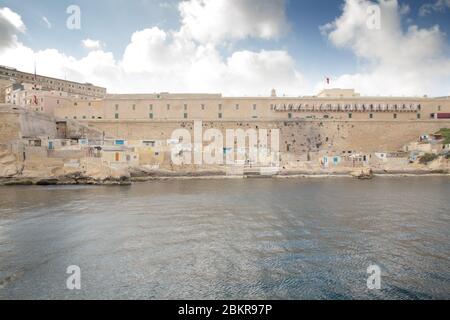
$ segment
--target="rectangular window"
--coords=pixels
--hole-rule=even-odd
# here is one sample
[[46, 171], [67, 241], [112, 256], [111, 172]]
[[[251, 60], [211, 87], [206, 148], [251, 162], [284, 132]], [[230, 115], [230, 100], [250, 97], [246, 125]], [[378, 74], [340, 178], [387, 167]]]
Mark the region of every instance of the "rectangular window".
[[219, 104], [218, 108], [220, 112], [222, 109], [222, 104]]
[[167, 109], [169, 112], [170, 108], [170, 104], [167, 104]]
[[153, 113], [150, 113], [149, 116], [150, 119], [153, 119]]
[[184, 113], [184, 119], [187, 119], [188, 118], [188, 114], [186, 113]]
[[137, 110], [136, 109], [136, 105], [134, 103], [132, 106], [133, 111]]
[[184, 110], [187, 111], [188, 107], [188, 105], [186, 104], [184, 104]]
[[239, 104], [236, 104], [236, 110], [239, 110]]
[[152, 111], [153, 111], [153, 106], [151, 103], [149, 106], [149, 110]]
[[373, 114], [371, 114], [369, 115], [370, 119], [373, 119]]
[[88, 106], [91, 106], [91, 102], [90, 103], [89, 101]]
[[417, 119], [421, 119], [421, 114], [417, 114]]
[[288, 113], [288, 118], [291, 119], [292, 119], [292, 113]]
[[119, 106], [117, 103], [115, 106], [115, 110], [118, 111], [119, 110]]
[[201, 106], [202, 110], [205, 110], [205, 105], [203, 103]]
[[253, 106], [253, 110], [256, 111], [257, 107], [257, 105], [255, 103]]
[[219, 113], [218, 116], [219, 119], [222, 119], [223, 116], [222, 113]]
[[348, 116], [349, 119], [352, 119], [352, 113], [349, 113]]
[[115, 119], [119, 119], [119, 114], [117, 112], [115, 115]]
[[394, 114], [393, 117], [395, 119], [397, 119], [397, 114]]

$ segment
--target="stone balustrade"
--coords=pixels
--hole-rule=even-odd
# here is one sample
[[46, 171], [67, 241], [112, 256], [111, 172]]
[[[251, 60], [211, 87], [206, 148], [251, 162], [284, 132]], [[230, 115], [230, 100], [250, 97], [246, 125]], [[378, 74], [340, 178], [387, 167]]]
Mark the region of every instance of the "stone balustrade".
[[417, 112], [421, 110], [421, 104], [381, 104], [377, 103], [335, 104], [322, 104], [312, 103], [310, 104], [283, 104], [275, 105], [274, 110], [280, 112], [351, 112]]

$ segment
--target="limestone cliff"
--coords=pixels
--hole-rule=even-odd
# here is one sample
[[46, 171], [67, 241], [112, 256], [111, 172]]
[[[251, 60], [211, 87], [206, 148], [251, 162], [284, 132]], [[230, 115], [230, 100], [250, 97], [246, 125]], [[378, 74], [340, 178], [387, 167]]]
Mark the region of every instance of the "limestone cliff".
[[0, 177], [12, 177], [21, 174], [22, 170], [23, 170], [23, 166], [16, 158], [8, 149], [4, 147], [0, 147]]

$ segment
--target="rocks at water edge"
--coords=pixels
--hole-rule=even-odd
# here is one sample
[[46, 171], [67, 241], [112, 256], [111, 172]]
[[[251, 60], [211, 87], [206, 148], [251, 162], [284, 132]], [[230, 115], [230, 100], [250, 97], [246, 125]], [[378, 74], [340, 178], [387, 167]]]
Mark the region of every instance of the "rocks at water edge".
[[351, 173], [352, 176], [358, 179], [363, 180], [369, 180], [374, 178], [373, 170], [370, 168], [362, 168], [361, 170], [355, 171]]

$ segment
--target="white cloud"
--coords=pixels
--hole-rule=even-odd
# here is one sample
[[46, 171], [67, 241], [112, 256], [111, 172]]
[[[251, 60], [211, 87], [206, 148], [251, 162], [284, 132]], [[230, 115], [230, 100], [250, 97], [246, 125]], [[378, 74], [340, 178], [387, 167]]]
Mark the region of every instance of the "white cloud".
[[52, 24], [50, 22], [47, 17], [43, 16], [42, 19], [48, 29], [51, 29], [52, 28]]
[[172, 71], [183, 65], [184, 69], [195, 54], [196, 45], [192, 42], [177, 36], [172, 32], [166, 32], [156, 27], [152, 27], [154, 28], [141, 30], [134, 33], [131, 38], [131, 42], [127, 47], [124, 54], [123, 61], [124, 69], [128, 72], [165, 72], [169, 67]]
[[450, 8], [450, 0], [436, 0], [434, 1], [436, 2], [423, 4], [420, 8], [419, 13], [421, 16], [425, 16], [430, 14], [433, 12], [442, 12], [449, 8]]
[[323, 27], [322, 31], [326, 33], [331, 43], [338, 47], [350, 49], [361, 62], [362, 68], [360, 73], [337, 76], [334, 86], [347, 87], [352, 87], [366, 94], [381, 94], [404, 95], [438, 94], [447, 91], [450, 86], [450, 61], [444, 35], [437, 26], [427, 29], [422, 29], [414, 25], [403, 31], [401, 24], [403, 11], [396, 0], [380, 0], [379, 4], [381, 9], [381, 30], [372, 30], [367, 27], [367, 7], [374, 3], [366, 0], [346, 0], [342, 15], [332, 23]]
[[94, 40], [87, 38], [89, 39], [82, 40], [82, 46], [87, 49], [92, 50], [98, 50], [102, 49], [103, 45], [104, 44], [100, 41], [98, 40]]
[[244, 51], [236, 52], [227, 59], [223, 58], [213, 44], [198, 45], [193, 41], [182, 37], [180, 33], [174, 32], [166, 32], [156, 27], [134, 33], [131, 42], [126, 49], [121, 65], [126, 74], [148, 75], [146, 82], [158, 91], [221, 92], [234, 95], [252, 94], [269, 94], [271, 88], [275, 86], [291, 93], [299, 93], [304, 87], [304, 81], [295, 68], [295, 62], [286, 51], [262, 51], [258, 52]]
[[[154, 27], [135, 32], [120, 59], [116, 59], [112, 53], [105, 52], [100, 41], [87, 39], [82, 42], [83, 46], [92, 50], [85, 58], [77, 59], [53, 49], [34, 51], [15, 39], [13, 47], [0, 55], [0, 62], [27, 71], [33, 71], [34, 60], [38, 65], [38, 72], [51, 76], [71, 79], [82, 82], [90, 82], [107, 87], [110, 92], [220, 92], [231, 95], [252, 95], [261, 94], [268, 95], [273, 87], [288, 94], [298, 94], [304, 90], [305, 82], [296, 68], [294, 59], [285, 51], [240, 51], [232, 53], [229, 57], [223, 57], [214, 41], [200, 43], [185, 30], [167, 31]], [[279, 31], [267, 31], [263, 28], [257, 27], [253, 30], [248, 29], [244, 34], [265, 37], [274, 34]], [[235, 37], [227, 31], [219, 37]], [[192, 0], [196, 4], [198, 0]]]
[[279, 36], [288, 28], [286, 12], [285, 0], [190, 0], [179, 3], [179, 8], [181, 16], [182, 24], [181, 32], [186, 34], [196, 40], [203, 43], [216, 43], [223, 40], [242, 39], [249, 37], [255, 37], [267, 39], [275, 38]]
[[296, 69], [294, 59], [285, 51], [263, 51], [258, 52], [244, 51], [236, 52], [227, 60], [225, 73], [225, 82], [218, 85], [225, 87], [228, 85], [228, 91], [242, 94], [258, 92], [258, 88], [264, 89], [263, 91], [259, 90], [259, 93], [268, 94], [273, 86], [291, 94], [298, 94], [306, 88], [306, 82]]
[[17, 33], [23, 33], [27, 30], [20, 16], [5, 6], [4, 8], [0, 8], [0, 51], [6, 47], [13, 45], [17, 40]]
[[0, 60], [2, 65], [11, 66], [23, 71], [34, 72], [34, 63], [36, 60], [37, 72], [41, 74], [63, 79], [66, 78], [75, 81], [84, 82], [88, 82], [110, 86], [114, 85], [114, 88], [120, 88], [121, 71], [112, 53], [100, 51], [93, 51], [89, 53], [84, 57], [80, 59], [65, 54], [55, 49], [50, 49], [35, 51], [27, 47], [19, 42], [13, 47], [0, 54]]
[[[280, 35], [285, 26], [272, 22], [280, 19], [268, 19], [267, 25], [277, 25], [266, 29], [249, 22], [259, 15], [263, 21], [266, 10], [246, 10], [251, 14], [245, 19], [238, 19], [228, 23], [213, 21], [208, 32], [197, 29], [200, 25], [208, 27], [203, 12], [213, 12], [210, 1], [190, 0], [179, 5], [182, 22], [181, 30], [163, 30], [157, 27], [140, 30], [133, 33], [123, 55], [116, 57], [111, 52], [106, 52], [102, 43], [97, 40], [86, 39], [82, 44], [91, 51], [84, 57], [79, 59], [53, 49], [34, 51], [18, 41], [17, 34], [26, 30], [19, 16], [10, 10], [8, 20], [2, 18], [4, 9], [0, 9], [0, 24], [10, 26], [5, 38], [8, 44], [0, 55], [0, 63], [32, 72], [35, 60], [38, 64], [38, 71], [51, 76], [83, 82], [90, 82], [107, 87], [110, 92], [221, 92], [227, 95], [268, 95], [271, 88], [276, 88], [280, 94], [296, 95], [317, 92], [324, 85], [317, 85], [314, 91], [299, 71], [292, 56], [285, 50], [236, 51], [225, 57], [221, 50], [223, 41], [233, 41], [247, 37], [269, 38]], [[447, 93], [450, 86], [450, 60], [444, 35], [438, 26], [424, 30], [412, 24], [406, 31], [402, 29], [402, 19], [407, 17], [408, 10], [395, 0], [384, 0], [380, 1], [382, 16], [381, 30], [368, 30], [367, 25], [367, 6], [374, 4], [367, 0], [346, 0], [341, 17], [321, 28], [331, 43], [340, 48], [351, 50], [359, 62], [359, 72], [353, 74], [335, 75], [334, 87], [354, 88], [363, 94], [401, 95], [440, 94]], [[239, 8], [249, 4], [248, 0], [238, 2], [228, 0]], [[283, 1], [268, 2], [260, 0], [261, 4], [270, 7], [275, 3], [285, 5]], [[229, 6], [221, 0], [217, 0], [216, 6]], [[188, 16], [195, 17], [192, 21], [184, 19]]]

